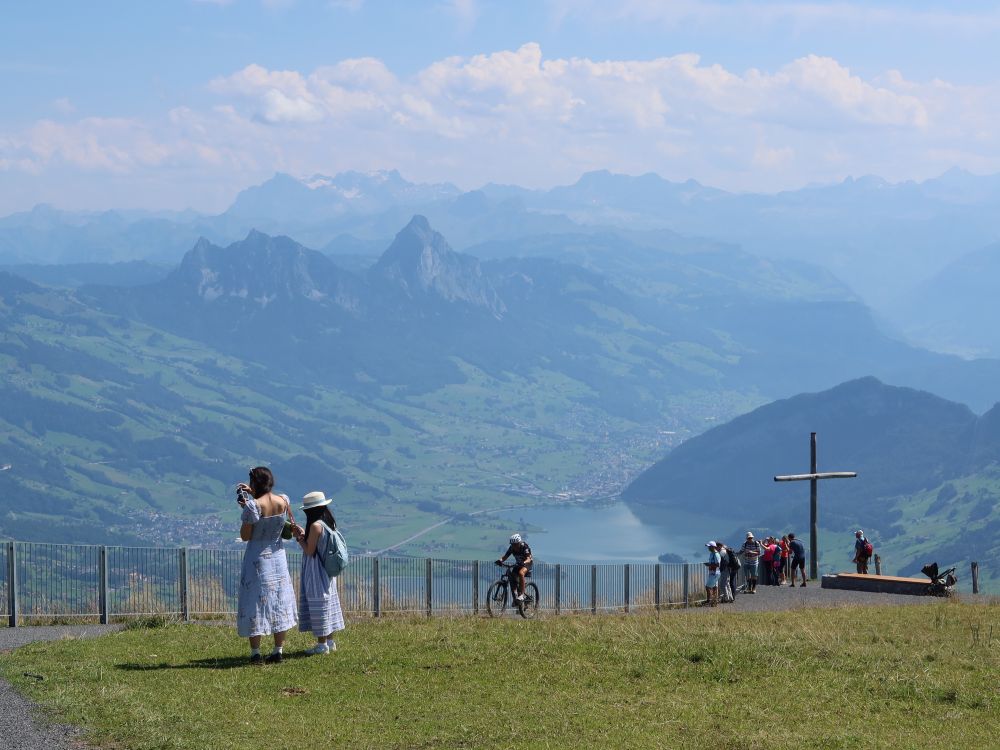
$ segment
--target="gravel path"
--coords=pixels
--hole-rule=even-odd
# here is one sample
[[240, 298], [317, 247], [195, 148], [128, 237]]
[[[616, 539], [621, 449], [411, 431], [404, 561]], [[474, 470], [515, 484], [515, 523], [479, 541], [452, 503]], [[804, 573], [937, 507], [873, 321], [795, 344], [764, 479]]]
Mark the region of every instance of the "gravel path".
[[810, 582], [806, 587], [772, 586], [758, 585], [757, 593], [752, 595], [737, 593], [736, 602], [718, 605], [724, 610], [747, 612], [847, 606], [913, 605], [941, 603], [946, 602], [947, 598], [890, 594], [834, 589], [822, 589], [819, 583]]
[[[80, 730], [75, 727], [35, 721], [37, 707], [17, 693], [8, 682], [0, 678], [0, 735], [3, 739], [2, 746], [4, 750], [77, 750], [85, 746], [80, 737]], [[95, 636], [121, 629], [119, 625], [83, 625], [72, 626], [21, 627], [0, 629], [0, 659], [4, 652], [33, 642]]]

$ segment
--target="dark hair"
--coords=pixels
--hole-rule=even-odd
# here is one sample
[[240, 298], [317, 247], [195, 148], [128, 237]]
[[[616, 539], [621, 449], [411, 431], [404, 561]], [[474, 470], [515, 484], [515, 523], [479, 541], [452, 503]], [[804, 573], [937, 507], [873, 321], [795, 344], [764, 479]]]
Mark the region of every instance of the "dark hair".
[[789, 533], [787, 536], [789, 540], [794, 540], [795, 538], [795, 534], [793, 533]]
[[332, 529], [336, 529], [336, 521], [328, 505], [311, 508], [305, 510], [306, 524], [307, 528], [316, 522], [322, 520]]
[[274, 486], [274, 478], [272, 473], [268, 467], [261, 466], [250, 469], [249, 476], [249, 485], [254, 498], [258, 498], [271, 491]]

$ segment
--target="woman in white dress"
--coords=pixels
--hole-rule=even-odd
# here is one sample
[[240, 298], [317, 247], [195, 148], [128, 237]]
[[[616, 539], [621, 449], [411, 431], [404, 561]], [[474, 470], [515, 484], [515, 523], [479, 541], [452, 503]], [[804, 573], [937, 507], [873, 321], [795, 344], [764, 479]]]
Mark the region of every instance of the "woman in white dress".
[[[296, 623], [295, 600], [281, 534], [289, 508], [287, 498], [272, 492], [275, 480], [268, 467], [256, 467], [249, 472], [249, 484], [238, 484], [237, 501], [242, 509], [240, 537], [248, 543], [243, 560], [238, 601], [237, 629], [240, 636], [249, 638], [251, 650], [250, 663], [281, 662], [285, 635]], [[274, 635], [274, 651], [263, 659], [260, 650], [261, 640], [263, 635]]]
[[299, 631], [312, 632], [318, 641], [314, 647], [305, 652], [311, 655], [328, 654], [336, 649], [333, 633], [344, 629], [345, 625], [339, 598], [336, 579], [328, 575], [322, 561], [331, 543], [331, 531], [336, 528], [336, 521], [329, 508], [331, 501], [321, 492], [311, 492], [304, 496], [301, 508], [305, 513], [305, 528], [295, 526], [296, 537], [303, 551], [299, 605]]

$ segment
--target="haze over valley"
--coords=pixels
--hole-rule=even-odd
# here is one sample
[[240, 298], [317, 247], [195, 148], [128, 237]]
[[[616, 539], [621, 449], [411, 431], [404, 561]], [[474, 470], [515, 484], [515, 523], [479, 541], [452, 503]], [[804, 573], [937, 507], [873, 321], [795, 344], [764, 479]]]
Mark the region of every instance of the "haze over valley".
[[[468, 557], [494, 544], [507, 509], [547, 503], [613, 503], [623, 490], [641, 520], [669, 528], [673, 508], [695, 528], [763, 524], [805, 526], [802, 507], [749, 489], [786, 466], [812, 429], [822, 429], [834, 458], [858, 443], [848, 427], [823, 429], [821, 419], [800, 417], [799, 430], [737, 470], [713, 468], [710, 460], [746, 454], [722, 443], [692, 466], [692, 479], [655, 481], [655, 463], [678, 444], [767, 403], [866, 377], [948, 398], [970, 414], [990, 411], [1000, 394], [1000, 359], [964, 357], [920, 347], [837, 273], [837, 264], [814, 242], [815, 224], [767, 257], [706, 233], [677, 234], [668, 224], [723, 227], [754, 203], [761, 217], [780, 211], [786, 232], [809, 223], [794, 216], [826, 214], [827, 241], [850, 245], [859, 211], [888, 226], [901, 221], [898, 192], [940, 193], [939, 180], [908, 187], [858, 180], [797, 195], [741, 196], [657, 178], [591, 174], [572, 186], [544, 192], [492, 186], [466, 194], [449, 185], [415, 185], [394, 172], [298, 180], [282, 175], [243, 192], [222, 215], [81, 214], [42, 208], [0, 220], [4, 382], [1, 534], [46, 540], [217, 545], [231, 536], [230, 487], [246, 464], [269, 463], [290, 492], [318, 485], [334, 493], [361, 549], [380, 551], [418, 535], [397, 551]], [[890, 564], [912, 568], [915, 531], [898, 523], [927, 492], [943, 498], [958, 480], [980, 488], [941, 509], [943, 529], [967, 496], [977, 519], [993, 515], [993, 454], [917, 481], [887, 458], [897, 449], [886, 443], [873, 452], [856, 494], [886, 507], [863, 511], [851, 497], [832, 493], [827, 520], [835, 534], [866, 520], [880, 541], [898, 540], [901, 552]], [[947, 198], [926, 198], [942, 216], [960, 209], [989, 227], [993, 197], [970, 189], [990, 181], [949, 174]], [[966, 524], [936, 538], [953, 558], [965, 534], [975, 534], [985, 560], [996, 555], [998, 529]], [[956, 439], [942, 426], [927, 426], [921, 449], [954, 449]], [[846, 415], [890, 398], [876, 391], [835, 410]], [[896, 249], [897, 264], [915, 272], [908, 247]], [[886, 416], [867, 428], [903, 435]], [[941, 306], [942, 316], [959, 316], [976, 306]], [[767, 219], [745, 232], [760, 246]], [[909, 277], [900, 273], [892, 296], [905, 297]], [[958, 257], [980, 262], [990, 251], [979, 249]], [[731, 486], [703, 479], [728, 476]]]

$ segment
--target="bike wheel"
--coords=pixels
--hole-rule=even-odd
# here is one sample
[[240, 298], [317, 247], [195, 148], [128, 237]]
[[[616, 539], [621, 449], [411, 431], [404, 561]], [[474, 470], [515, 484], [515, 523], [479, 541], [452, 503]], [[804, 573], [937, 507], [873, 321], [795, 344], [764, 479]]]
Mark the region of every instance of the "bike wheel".
[[526, 619], [533, 619], [537, 613], [539, 598], [539, 591], [537, 585], [533, 582], [527, 584], [525, 588], [525, 596], [524, 600], [518, 603], [519, 614]]
[[502, 581], [497, 581], [492, 584], [488, 590], [486, 599], [487, 611], [491, 617], [497, 617], [503, 614], [507, 605], [507, 588]]

